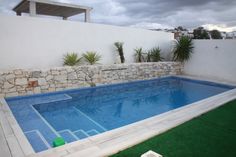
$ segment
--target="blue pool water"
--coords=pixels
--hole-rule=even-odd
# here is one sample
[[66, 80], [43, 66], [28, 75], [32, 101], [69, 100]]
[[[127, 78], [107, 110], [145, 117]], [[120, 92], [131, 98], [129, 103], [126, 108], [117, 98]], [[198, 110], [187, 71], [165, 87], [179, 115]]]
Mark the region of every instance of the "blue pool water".
[[146, 81], [139, 81], [128, 83], [73, 90], [31, 96], [17, 97], [6, 99], [15, 117], [26, 136], [36, 152], [42, 151], [52, 147], [52, 141], [59, 136], [63, 137], [66, 141], [68, 143], [101, 133], [110, 130], [124, 126], [153, 116], [172, 110], [232, 89], [233, 87], [225, 85], [202, 81], [193, 80], [176, 77], [167, 77]]

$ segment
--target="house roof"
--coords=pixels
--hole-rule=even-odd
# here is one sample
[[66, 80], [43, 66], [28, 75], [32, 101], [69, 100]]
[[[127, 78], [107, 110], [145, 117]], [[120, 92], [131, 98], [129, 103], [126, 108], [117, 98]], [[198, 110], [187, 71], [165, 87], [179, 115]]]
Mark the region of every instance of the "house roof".
[[22, 0], [17, 6], [13, 8], [14, 11], [18, 13], [29, 13], [30, 11], [30, 2], [35, 2], [36, 4], [36, 12], [37, 14], [53, 16], [58, 16], [66, 18], [71, 16], [86, 12], [92, 10], [92, 8], [85, 6], [77, 5], [73, 4], [63, 3], [47, 0]]

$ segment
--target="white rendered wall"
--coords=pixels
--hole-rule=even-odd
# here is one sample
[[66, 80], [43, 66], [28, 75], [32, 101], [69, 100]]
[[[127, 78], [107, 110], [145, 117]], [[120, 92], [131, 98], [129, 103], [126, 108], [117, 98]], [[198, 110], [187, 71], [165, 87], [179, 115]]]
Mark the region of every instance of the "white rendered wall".
[[208, 78], [221, 80], [225, 81], [236, 82], [236, 40], [194, 40], [194, 52], [190, 60], [185, 64], [184, 69], [184, 73], [191, 75], [200, 76]]
[[102, 55], [102, 59], [99, 63], [106, 64], [112, 64], [116, 62], [116, 56], [117, 52], [115, 51], [114, 42], [120, 41], [124, 43], [124, 48], [125, 58], [127, 63], [134, 62], [134, 48], [138, 47], [142, 47], [146, 50], [158, 45], [162, 50], [165, 57], [171, 50], [171, 40], [173, 40], [173, 33], [159, 32], [133, 28], [129, 28], [105, 25], [58, 20], [42, 18], [23, 17], [0, 15], [0, 70], [18, 68], [45, 68], [61, 66], [63, 61], [62, 60], [63, 55], [68, 52], [74, 52], [81, 54], [87, 51], [96, 51]]

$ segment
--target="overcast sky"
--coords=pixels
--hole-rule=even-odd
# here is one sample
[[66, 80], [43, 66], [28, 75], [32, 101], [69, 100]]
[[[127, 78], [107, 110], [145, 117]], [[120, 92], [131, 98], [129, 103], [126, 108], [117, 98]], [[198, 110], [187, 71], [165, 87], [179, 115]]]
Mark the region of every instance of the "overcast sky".
[[[199, 26], [204, 26], [209, 29], [218, 29], [224, 31], [236, 31], [236, 0], [53, 0], [69, 3], [74, 3], [89, 6], [94, 8], [91, 14], [92, 22], [99, 23], [116, 25], [149, 28], [173, 28], [179, 26], [183, 26], [189, 29], [195, 28]], [[0, 0], [0, 13], [10, 14], [14, 14], [11, 9], [22, 0]], [[73, 18], [77, 19], [83, 18], [79, 16]]]

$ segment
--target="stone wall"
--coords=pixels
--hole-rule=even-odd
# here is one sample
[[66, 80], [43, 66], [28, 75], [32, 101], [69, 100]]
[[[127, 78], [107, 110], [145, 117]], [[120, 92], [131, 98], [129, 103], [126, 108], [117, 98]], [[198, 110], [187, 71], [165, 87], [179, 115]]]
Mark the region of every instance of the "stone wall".
[[157, 63], [142, 63], [124, 64], [102, 65], [85, 66], [67, 67], [56, 68], [45, 70], [28, 70], [18, 69], [4, 72], [0, 72], [0, 97], [4, 97], [42, 93], [55, 91], [59, 91], [65, 89], [69, 89], [90, 86], [104, 84], [108, 84], [122, 82], [126, 82], [134, 80], [142, 80], [147, 79], [154, 78], [167, 75], [177, 75], [181, 73], [183, 68], [181, 64], [176, 62], [161, 62]]

